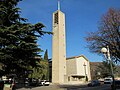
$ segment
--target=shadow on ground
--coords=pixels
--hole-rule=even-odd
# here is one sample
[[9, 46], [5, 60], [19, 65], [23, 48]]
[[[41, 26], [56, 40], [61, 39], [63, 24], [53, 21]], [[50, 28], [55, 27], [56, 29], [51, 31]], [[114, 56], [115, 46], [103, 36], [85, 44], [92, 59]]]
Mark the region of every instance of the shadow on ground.
[[33, 86], [31, 86], [23, 84], [16, 84], [16, 89], [27, 88], [25, 89], [30, 89], [38, 87], [42, 86], [41, 85]]

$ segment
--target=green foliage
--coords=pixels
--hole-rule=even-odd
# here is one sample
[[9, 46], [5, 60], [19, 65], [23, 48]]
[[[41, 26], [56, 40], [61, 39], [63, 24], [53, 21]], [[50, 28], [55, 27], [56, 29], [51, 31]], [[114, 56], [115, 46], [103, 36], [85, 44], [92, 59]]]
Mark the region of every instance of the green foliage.
[[120, 65], [116, 65], [116, 72], [115, 77], [120, 77]]
[[44, 60], [48, 60], [48, 51], [46, 49], [44, 56]]
[[[103, 78], [107, 76], [110, 76], [111, 74], [111, 70], [110, 63], [106, 61], [103, 61], [102, 64], [99, 65], [96, 72], [99, 72], [100, 73], [100, 77]], [[115, 64], [112, 63], [112, 65], [114, 73], [115, 74], [116, 69]], [[97, 73], [96, 74], [97, 76]], [[98, 74], [98, 76], [99, 76], [99, 75]]]
[[48, 51], [46, 50], [44, 55], [44, 59], [46, 63], [46, 66], [45, 70], [46, 68], [46, 73], [43, 75], [45, 75], [45, 79], [48, 80], [49, 80], [49, 64], [48, 55]]
[[34, 78], [44, 80], [48, 80], [47, 71], [48, 73], [48, 62], [45, 60], [39, 60], [41, 61], [37, 63], [37, 67], [35, 67], [31, 70], [33, 70], [33, 73], [31, 74], [29, 74], [29, 78]]
[[42, 68], [43, 73], [42, 71], [43, 77], [42, 75], [42, 80], [48, 80], [49, 79], [48, 72], [49, 74], [48, 68], [49, 66], [48, 61], [44, 60], [42, 62], [41, 60]]
[[101, 54], [100, 49], [101, 51], [102, 46], [103, 47], [109, 46], [110, 51], [112, 60], [117, 63], [118, 62], [120, 62], [120, 10], [116, 9], [110, 8], [106, 14], [104, 15], [103, 15], [98, 28], [98, 31], [89, 33], [87, 37], [86, 36], [86, 40], [88, 43], [88, 47], [92, 53], [93, 52], [96, 53]]
[[37, 67], [35, 67], [31, 70], [33, 70], [33, 73], [28, 76], [31, 78], [37, 78], [38, 80], [38, 78], [42, 80], [49, 80], [49, 66], [48, 55], [48, 51], [46, 50], [44, 55], [44, 59], [39, 59], [41, 60], [37, 63]]
[[[21, 18], [19, 12], [20, 14], [20, 9], [16, 7], [16, 6], [20, 0], [1, 0], [0, 3], [0, 64], [1, 62], [4, 66], [3, 67], [4, 74], [14, 73], [19, 74], [20, 72], [24, 72], [28, 67], [36, 67], [40, 59], [34, 57], [41, 57], [40, 52], [42, 52], [43, 51], [39, 48], [38, 47], [37, 42], [38, 38], [44, 35], [45, 34], [51, 34], [50, 32], [46, 32], [41, 29], [45, 27], [42, 23], [38, 23], [33, 25], [29, 23], [26, 23], [27, 19], [23, 18]], [[34, 69], [34, 72], [37, 72], [37, 69]]]

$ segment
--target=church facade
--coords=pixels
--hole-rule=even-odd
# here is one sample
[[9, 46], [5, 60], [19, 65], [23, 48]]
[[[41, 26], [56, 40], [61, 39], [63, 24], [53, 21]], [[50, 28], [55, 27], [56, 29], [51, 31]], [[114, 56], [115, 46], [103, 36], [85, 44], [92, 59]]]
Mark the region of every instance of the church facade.
[[67, 62], [66, 61], [67, 73], [67, 82], [70, 83], [83, 83], [87, 81], [91, 80], [90, 67], [90, 63], [88, 59], [83, 55], [79, 55], [81, 56], [76, 56], [67, 58], [66, 60]]
[[[90, 67], [90, 63], [88, 59], [83, 55], [78, 55], [80, 56], [75, 56], [66, 58], [66, 74], [64, 78], [64, 82], [62, 83], [56, 83], [58, 84], [62, 84], [66, 83], [71, 84], [76, 84], [85, 83], [86, 81], [90, 81], [91, 79]], [[49, 73], [50, 77], [50, 81], [54, 82], [52, 80], [52, 62], [50, 58], [49, 67], [50, 75]], [[58, 73], [57, 71], [56, 73]]]

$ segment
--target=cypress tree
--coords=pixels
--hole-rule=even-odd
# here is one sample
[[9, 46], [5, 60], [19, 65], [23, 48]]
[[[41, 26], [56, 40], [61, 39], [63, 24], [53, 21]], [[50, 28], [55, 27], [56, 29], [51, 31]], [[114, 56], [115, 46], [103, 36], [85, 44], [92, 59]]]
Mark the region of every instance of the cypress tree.
[[46, 50], [44, 55], [44, 59], [46, 64], [45, 63], [46, 67], [45, 69], [46, 69], [45, 75], [45, 79], [48, 80], [49, 80], [49, 64], [48, 55], [48, 51]]

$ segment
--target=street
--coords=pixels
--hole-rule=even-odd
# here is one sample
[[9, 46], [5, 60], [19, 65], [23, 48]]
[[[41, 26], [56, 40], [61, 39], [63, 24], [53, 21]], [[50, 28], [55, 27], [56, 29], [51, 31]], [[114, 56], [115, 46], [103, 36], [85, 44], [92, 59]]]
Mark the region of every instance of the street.
[[93, 87], [89, 87], [84, 85], [85, 86], [71, 85], [65, 85], [59, 86], [61, 85], [57, 86], [59, 85], [52, 85], [48, 86], [43, 86], [35, 87], [29, 88], [31, 87], [27, 88], [21, 88], [16, 90], [111, 90], [110, 87], [110, 85], [102, 85]]
[[102, 85], [100, 86], [90, 87], [86, 87], [78, 88], [80, 87], [76, 88], [74, 87], [73, 89], [72, 87], [67, 89], [68, 90], [111, 90], [109, 85]]

